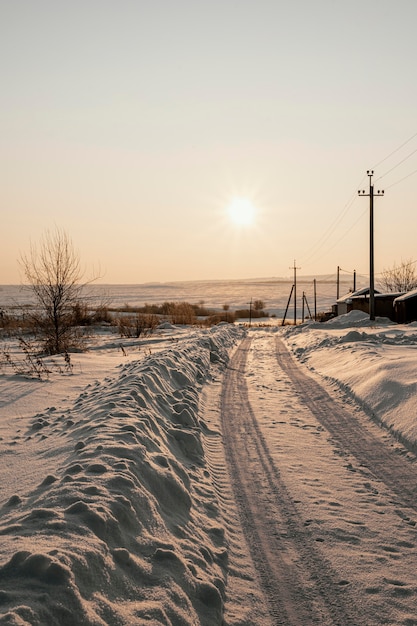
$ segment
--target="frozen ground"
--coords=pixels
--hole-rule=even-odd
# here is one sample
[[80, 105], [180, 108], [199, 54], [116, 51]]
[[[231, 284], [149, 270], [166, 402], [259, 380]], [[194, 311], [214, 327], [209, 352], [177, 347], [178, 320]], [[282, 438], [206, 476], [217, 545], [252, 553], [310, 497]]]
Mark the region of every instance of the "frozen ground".
[[[100, 625], [143, 624], [261, 626], [276, 624], [403, 624], [417, 624], [415, 571], [417, 559], [415, 444], [417, 435], [415, 394], [417, 329], [414, 325], [396, 326], [379, 319], [372, 326], [362, 314], [351, 314], [326, 324], [307, 324], [294, 328], [244, 329], [223, 325], [207, 331], [167, 327], [150, 339], [124, 344], [124, 355], [115, 336], [96, 333], [87, 352], [72, 356], [73, 374], [52, 373], [45, 382], [3, 372], [0, 376], [0, 532], [2, 536], [0, 568], [0, 624]], [[386, 426], [407, 444], [405, 449], [380, 424]]]

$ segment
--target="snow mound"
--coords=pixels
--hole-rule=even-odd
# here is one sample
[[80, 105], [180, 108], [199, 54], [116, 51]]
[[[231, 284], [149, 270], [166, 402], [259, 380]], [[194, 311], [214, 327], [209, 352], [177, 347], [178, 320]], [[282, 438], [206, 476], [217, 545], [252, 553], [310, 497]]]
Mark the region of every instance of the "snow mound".
[[373, 326], [383, 324], [395, 324], [387, 318], [381, 317], [377, 317], [374, 321], [370, 320], [368, 313], [355, 310], [331, 319], [324, 323], [327, 327], [334, 328], [349, 328], [355, 326]]
[[71, 408], [62, 413], [54, 408], [36, 416], [27, 435], [32, 443], [50, 438], [55, 442], [46, 454], [55, 456], [57, 438], [66, 453], [65, 462], [58, 463], [54, 472], [47, 475], [33, 492], [13, 495], [0, 511], [0, 529], [3, 559], [0, 569], [0, 624], [42, 626], [49, 624], [88, 626], [143, 624], [211, 625], [221, 623], [227, 567], [227, 547], [215, 490], [204, 452], [204, 433], [207, 428], [202, 418], [199, 404], [202, 385], [211, 375], [211, 369], [228, 363], [228, 351], [242, 334], [242, 329], [229, 325], [201, 332], [173, 348], [120, 367], [115, 376], [87, 387]]
[[158, 329], [161, 330], [174, 330], [175, 328], [175, 326], [170, 323], [171, 322], [165, 321], [158, 325]]

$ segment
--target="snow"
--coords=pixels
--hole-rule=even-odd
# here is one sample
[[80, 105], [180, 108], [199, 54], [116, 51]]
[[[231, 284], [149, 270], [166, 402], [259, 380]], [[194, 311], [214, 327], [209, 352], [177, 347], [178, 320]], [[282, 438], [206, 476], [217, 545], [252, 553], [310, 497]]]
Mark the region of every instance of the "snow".
[[411, 449], [417, 449], [417, 372], [416, 368], [417, 354], [417, 324], [398, 325], [385, 318], [377, 318], [376, 322], [371, 322], [368, 315], [359, 311], [353, 311], [322, 324], [311, 322], [286, 332], [286, 339], [297, 358], [330, 382], [334, 383], [358, 401], [370, 416], [391, 430], [404, 440]]
[[412, 289], [414, 290], [409, 291], [404, 294], [398, 296], [394, 301], [394, 303], [403, 301], [414, 298], [417, 296], [417, 289]]
[[[294, 327], [244, 328], [225, 324], [209, 330], [181, 328], [166, 324], [149, 338], [121, 342], [105, 330], [90, 337], [87, 351], [71, 355], [72, 374], [55, 367], [47, 380], [38, 380], [4, 371], [0, 375], [0, 532], [2, 539], [0, 558], [0, 625], [98, 625], [142, 624], [262, 626], [271, 625], [250, 556], [241, 534], [237, 512], [225, 467], [218, 396], [225, 369], [240, 340], [248, 333], [253, 339], [246, 372], [251, 403], [284, 478], [305, 505], [305, 518], [324, 546], [329, 560], [345, 571], [345, 577], [366, 589], [376, 589], [375, 553], [382, 532], [391, 525], [403, 545], [417, 545], [416, 528], [399, 526], [398, 517], [386, 510], [385, 516], [361, 494], [358, 475], [338, 474], [337, 458], [321, 457], [321, 451], [331, 445], [306, 409], [293, 394], [285, 374], [277, 376], [269, 357], [271, 337], [280, 336], [303, 368], [308, 368], [334, 396], [343, 393], [362, 406], [369, 418], [393, 431], [411, 450], [417, 448], [417, 324], [396, 325], [383, 318], [371, 323], [362, 312], [353, 312], [322, 324], [310, 322]], [[414, 583], [415, 553], [411, 548], [403, 559], [387, 563], [387, 581], [402, 580], [407, 588]], [[401, 599], [398, 593], [395, 616], [383, 623], [414, 623], [408, 606], [398, 608]], [[339, 512], [351, 501], [353, 510], [347, 523]], [[305, 450], [314, 456], [314, 471], [308, 463]], [[351, 497], [351, 476], [358, 481]], [[10, 350], [14, 350], [13, 340], [4, 340]], [[332, 535], [345, 538], [332, 543]]]
[[[370, 290], [369, 287], [364, 287], [360, 289], [353, 292], [349, 292], [341, 297], [337, 299], [337, 303], [349, 302], [352, 298], [368, 294]], [[376, 290], [374, 290], [374, 293], [376, 294], [380, 293]]]
[[[204, 457], [204, 433], [209, 431], [199, 413], [199, 394], [214, 364], [222, 364], [242, 330], [230, 326], [196, 333], [182, 331], [171, 334], [164, 350], [139, 358], [116, 357], [112, 349], [74, 356], [74, 375], [42, 383], [17, 377], [2, 377], [2, 481], [0, 493], [1, 506], [2, 566], [0, 573], [0, 601], [5, 610], [0, 623], [27, 624], [135, 624], [148, 623], [216, 624], [221, 618], [225, 581], [226, 543], [214, 492]], [[86, 384], [81, 394], [78, 385]]]

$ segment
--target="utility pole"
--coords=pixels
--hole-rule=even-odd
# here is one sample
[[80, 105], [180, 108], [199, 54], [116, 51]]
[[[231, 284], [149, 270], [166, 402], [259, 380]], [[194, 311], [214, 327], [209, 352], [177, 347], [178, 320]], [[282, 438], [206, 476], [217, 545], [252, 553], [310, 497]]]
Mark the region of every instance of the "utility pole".
[[294, 263], [293, 267], [288, 268], [291, 269], [293, 269], [294, 273], [294, 284], [293, 282], [294, 290], [294, 325], [296, 325], [296, 317], [297, 313], [296, 306], [297, 308], [296, 301], [296, 292], [297, 288], [296, 281], [296, 273], [297, 269], [301, 269], [300, 267], [296, 267], [296, 262], [294, 259]]
[[384, 190], [378, 190], [375, 195], [373, 184], [372, 185], [373, 170], [368, 170], [367, 174], [369, 178], [369, 192], [367, 195], [364, 190], [359, 190], [358, 193], [361, 196], [365, 196], [370, 198], [370, 247], [369, 251], [370, 265], [370, 282], [369, 305], [369, 315], [371, 321], [375, 320], [375, 306], [374, 273], [374, 196], [384, 196]]
[[[303, 300], [308, 311], [309, 317], [311, 320], [312, 318], [311, 312], [307, 299], [307, 297], [304, 291], [303, 294]], [[303, 321], [304, 319], [304, 314], [303, 316]]]
[[340, 268], [341, 267], [337, 266], [337, 300], [339, 299], [340, 291]]
[[317, 318], [317, 294], [316, 283], [316, 279], [313, 280], [314, 290], [314, 319], [316, 322]]
[[282, 320], [282, 324], [280, 325], [284, 326], [285, 322], [285, 321], [290, 303], [292, 295], [294, 289], [294, 285], [293, 283], [291, 290], [290, 295], [288, 299], [284, 315]]
[[353, 275], [353, 292], [357, 291], [356, 290], [356, 270], [354, 270]]

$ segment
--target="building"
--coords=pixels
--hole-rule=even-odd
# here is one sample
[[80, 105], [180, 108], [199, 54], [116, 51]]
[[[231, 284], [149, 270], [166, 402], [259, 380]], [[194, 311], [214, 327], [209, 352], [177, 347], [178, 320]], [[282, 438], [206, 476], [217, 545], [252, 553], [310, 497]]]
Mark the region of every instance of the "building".
[[417, 321], [417, 288], [404, 294], [402, 294], [395, 298], [394, 302], [395, 320], [399, 323], [407, 323]]
[[[347, 294], [337, 300], [334, 311], [335, 315], [341, 315], [349, 312], [353, 310], [359, 310], [369, 314], [369, 287], [365, 287], [361, 289]], [[375, 315], [379, 317], [386, 317], [393, 321], [397, 321], [396, 316], [396, 312], [394, 302], [404, 295], [402, 292], [381, 294], [378, 290], [374, 290]], [[416, 308], [417, 306], [417, 290], [416, 292]]]
[[[369, 313], [369, 287], [365, 287], [354, 292], [350, 292], [340, 298], [336, 301], [336, 305], [334, 305], [334, 315], [342, 315], [354, 310], [361, 310]], [[375, 294], [380, 293], [375, 290]]]

